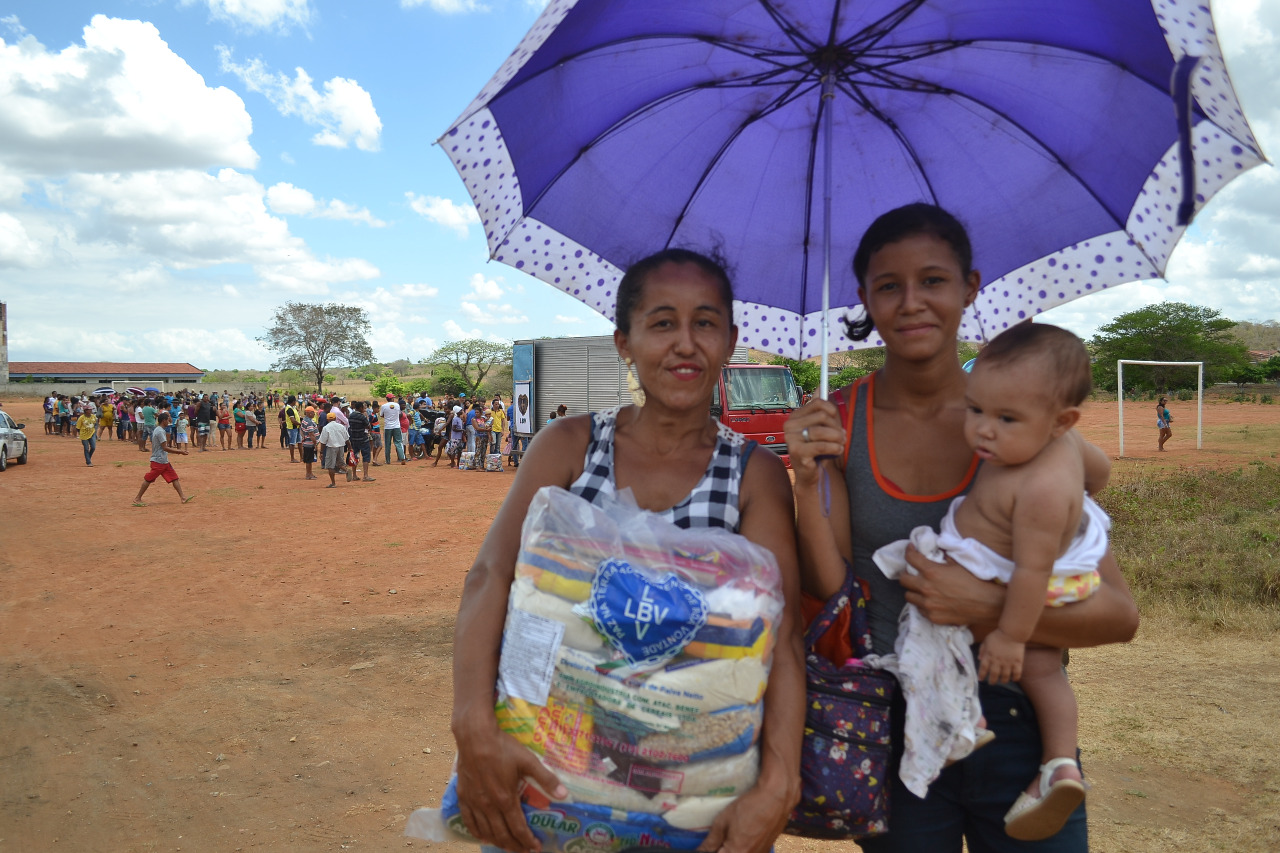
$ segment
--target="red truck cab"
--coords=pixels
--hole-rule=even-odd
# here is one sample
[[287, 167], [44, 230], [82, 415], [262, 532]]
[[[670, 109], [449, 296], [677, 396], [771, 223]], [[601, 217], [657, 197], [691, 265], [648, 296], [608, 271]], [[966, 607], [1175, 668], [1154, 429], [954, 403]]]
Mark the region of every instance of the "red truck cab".
[[724, 367], [713, 396], [711, 413], [721, 422], [781, 457], [785, 464], [790, 467], [784, 433], [784, 424], [791, 412], [801, 405], [801, 393], [789, 368], [784, 365], [732, 363]]

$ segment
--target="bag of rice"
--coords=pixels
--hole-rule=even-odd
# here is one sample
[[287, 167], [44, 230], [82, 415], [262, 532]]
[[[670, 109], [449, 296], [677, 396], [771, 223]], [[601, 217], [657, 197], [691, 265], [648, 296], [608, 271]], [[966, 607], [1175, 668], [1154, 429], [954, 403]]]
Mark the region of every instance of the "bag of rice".
[[[531, 785], [522, 794], [522, 808], [545, 853], [610, 853], [639, 844], [691, 850], [700, 844], [718, 813], [754, 784], [759, 768], [758, 739], [777, 624], [784, 606], [775, 558], [766, 550], [722, 529], [683, 530], [620, 499], [588, 502], [556, 487], [540, 489], [528, 508], [509, 603], [498, 680], [497, 717], [502, 730], [520, 741], [560, 778], [570, 792], [566, 802], [553, 802]], [[432, 840], [474, 840], [467, 832], [458, 808], [455, 777], [450, 780], [440, 809], [419, 809], [411, 815], [405, 834]]]

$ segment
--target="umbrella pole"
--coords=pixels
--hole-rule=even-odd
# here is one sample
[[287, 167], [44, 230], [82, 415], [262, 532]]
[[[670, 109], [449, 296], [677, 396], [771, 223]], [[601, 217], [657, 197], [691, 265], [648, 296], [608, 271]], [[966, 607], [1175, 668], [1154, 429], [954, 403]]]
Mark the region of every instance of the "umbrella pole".
[[833, 116], [835, 68], [829, 68], [823, 78], [822, 99], [823, 143], [823, 264], [821, 332], [822, 342], [820, 370], [820, 397], [827, 400], [829, 393], [829, 367], [828, 362], [831, 259], [831, 237]]

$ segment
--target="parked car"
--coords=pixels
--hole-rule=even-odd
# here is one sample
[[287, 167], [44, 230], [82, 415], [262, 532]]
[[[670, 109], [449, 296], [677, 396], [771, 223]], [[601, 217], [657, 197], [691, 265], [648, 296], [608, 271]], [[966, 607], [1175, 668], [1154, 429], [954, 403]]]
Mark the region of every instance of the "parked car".
[[24, 432], [25, 424], [16, 424], [7, 413], [0, 411], [0, 471], [5, 471], [11, 458], [20, 464], [26, 464], [28, 451], [28, 443]]

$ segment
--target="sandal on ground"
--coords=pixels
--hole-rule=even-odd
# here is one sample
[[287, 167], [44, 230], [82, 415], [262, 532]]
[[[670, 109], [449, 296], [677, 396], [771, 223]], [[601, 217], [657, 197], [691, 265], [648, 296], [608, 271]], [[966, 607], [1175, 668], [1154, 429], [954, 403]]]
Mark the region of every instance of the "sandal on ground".
[[146, 507], [147, 505], [145, 502], [136, 501], [132, 503], [132, 507]]
[[1077, 764], [1074, 758], [1058, 757], [1041, 766], [1039, 784], [1040, 797], [1033, 797], [1023, 791], [1005, 817], [1006, 834], [1017, 840], [1036, 841], [1050, 838], [1061, 830], [1070, 816], [1084, 800], [1086, 789], [1082, 780], [1062, 779], [1050, 784], [1053, 775], [1060, 767]]
[[335, 483], [331, 483], [324, 487], [327, 488], [336, 488], [336, 484]]
[[376, 478], [370, 477], [365, 477], [361, 479], [364, 482], [373, 482], [377, 479]]
[[194, 500], [196, 496], [192, 495], [187, 497], [183, 499], [182, 503], [184, 504], [189, 503], [193, 500]]

